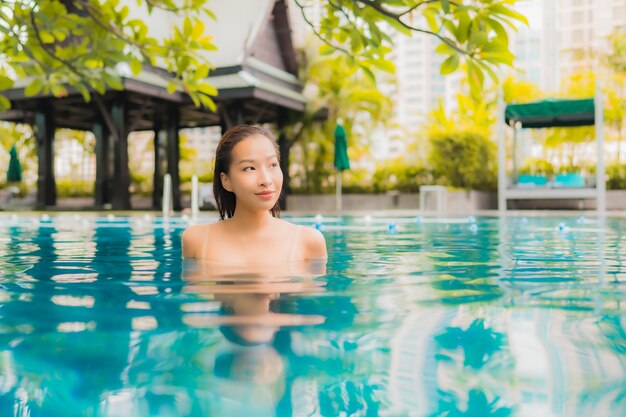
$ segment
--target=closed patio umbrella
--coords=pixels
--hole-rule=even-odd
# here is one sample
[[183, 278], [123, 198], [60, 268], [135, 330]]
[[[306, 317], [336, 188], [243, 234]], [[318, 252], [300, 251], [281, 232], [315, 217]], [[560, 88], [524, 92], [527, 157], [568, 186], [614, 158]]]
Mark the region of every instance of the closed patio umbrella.
[[7, 172], [7, 182], [20, 182], [22, 179], [22, 170], [17, 153], [15, 145], [14, 144], [10, 150], [10, 159], [9, 166]]
[[334, 165], [338, 171], [337, 173], [336, 188], [336, 206], [337, 210], [342, 210], [342, 171], [350, 169], [350, 164], [347, 152], [347, 148], [346, 133], [344, 128], [341, 123], [341, 119], [339, 119], [334, 133], [335, 141]]

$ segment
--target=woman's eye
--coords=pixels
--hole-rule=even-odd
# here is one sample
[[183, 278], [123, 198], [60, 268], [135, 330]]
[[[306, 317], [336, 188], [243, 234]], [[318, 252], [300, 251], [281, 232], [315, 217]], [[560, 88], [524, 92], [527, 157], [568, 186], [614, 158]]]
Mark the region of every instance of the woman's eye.
[[270, 165], [272, 168], [278, 167], [278, 163], [275, 163], [275, 162]]
[[248, 171], [254, 169], [253, 167], [249, 166], [247, 167], [246, 167], [242, 170], [244, 171]]

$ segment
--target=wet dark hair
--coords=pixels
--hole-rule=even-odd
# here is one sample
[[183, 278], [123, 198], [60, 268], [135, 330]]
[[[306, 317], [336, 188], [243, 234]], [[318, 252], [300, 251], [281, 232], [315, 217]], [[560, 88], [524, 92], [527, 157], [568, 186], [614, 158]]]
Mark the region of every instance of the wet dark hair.
[[[257, 126], [240, 124], [228, 129], [224, 134], [217, 147], [215, 158], [213, 189], [216, 201], [220, 219], [231, 218], [234, 214], [236, 206], [236, 198], [234, 193], [228, 191], [223, 187], [220, 174], [223, 173], [228, 174], [232, 160], [232, 151], [235, 145], [247, 138], [254, 135], [258, 135], [263, 136], [270, 140], [275, 147], [277, 156], [280, 160], [279, 148], [273, 134], [267, 129]], [[279, 201], [275, 205], [270, 211], [273, 217], [280, 217]]]

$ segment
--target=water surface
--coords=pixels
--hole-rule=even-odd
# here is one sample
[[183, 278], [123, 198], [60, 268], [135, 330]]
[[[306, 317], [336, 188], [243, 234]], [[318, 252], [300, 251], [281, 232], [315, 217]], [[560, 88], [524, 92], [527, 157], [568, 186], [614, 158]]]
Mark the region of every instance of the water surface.
[[626, 219], [512, 217], [508, 218], [334, 218], [292, 217], [287, 220], [312, 227], [319, 222], [328, 244], [329, 257], [325, 273], [292, 265], [244, 270], [181, 262], [180, 238], [187, 221], [178, 217], [167, 222], [151, 216], [107, 217], [72, 214], [47, 217], [0, 215], [0, 416], [41, 417], [58, 416], [446, 416], [626, 416], [626, 284]]

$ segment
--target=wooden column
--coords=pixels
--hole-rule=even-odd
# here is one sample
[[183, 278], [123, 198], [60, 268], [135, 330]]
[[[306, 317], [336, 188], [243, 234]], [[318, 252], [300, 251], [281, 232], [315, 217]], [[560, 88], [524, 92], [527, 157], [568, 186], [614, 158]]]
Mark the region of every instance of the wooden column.
[[114, 161], [112, 193], [111, 197], [112, 208], [116, 210], [126, 210], [131, 208], [130, 199], [130, 173], [128, 163], [128, 142], [127, 107], [125, 102], [121, 97], [114, 101], [110, 107], [110, 111], [112, 123], [115, 130], [113, 137]]
[[92, 130], [96, 139], [95, 149], [96, 159], [95, 199], [95, 205], [99, 208], [103, 208], [111, 204], [111, 168], [110, 147], [111, 143], [110, 136], [110, 132], [106, 125], [101, 119], [94, 123]]
[[166, 133], [163, 121], [164, 115], [159, 111], [155, 112], [154, 125], [154, 137], [153, 141], [154, 147], [154, 167], [153, 184], [152, 205], [154, 209], [162, 209], [163, 180], [163, 176], [166, 170], [164, 154], [166, 155], [165, 149], [166, 139]]
[[38, 165], [37, 194], [37, 201], [36, 205], [38, 209], [43, 209], [47, 206], [52, 206], [56, 205], [56, 184], [54, 170], [54, 148], [55, 126], [51, 104], [46, 101], [40, 104], [35, 115], [35, 123], [34, 128], [37, 140]]
[[180, 160], [179, 138], [180, 118], [179, 109], [177, 105], [170, 105], [166, 121], [167, 143], [167, 172], [170, 174], [172, 183], [172, 189], [173, 209], [179, 212], [182, 208], [180, 192], [179, 159]]

